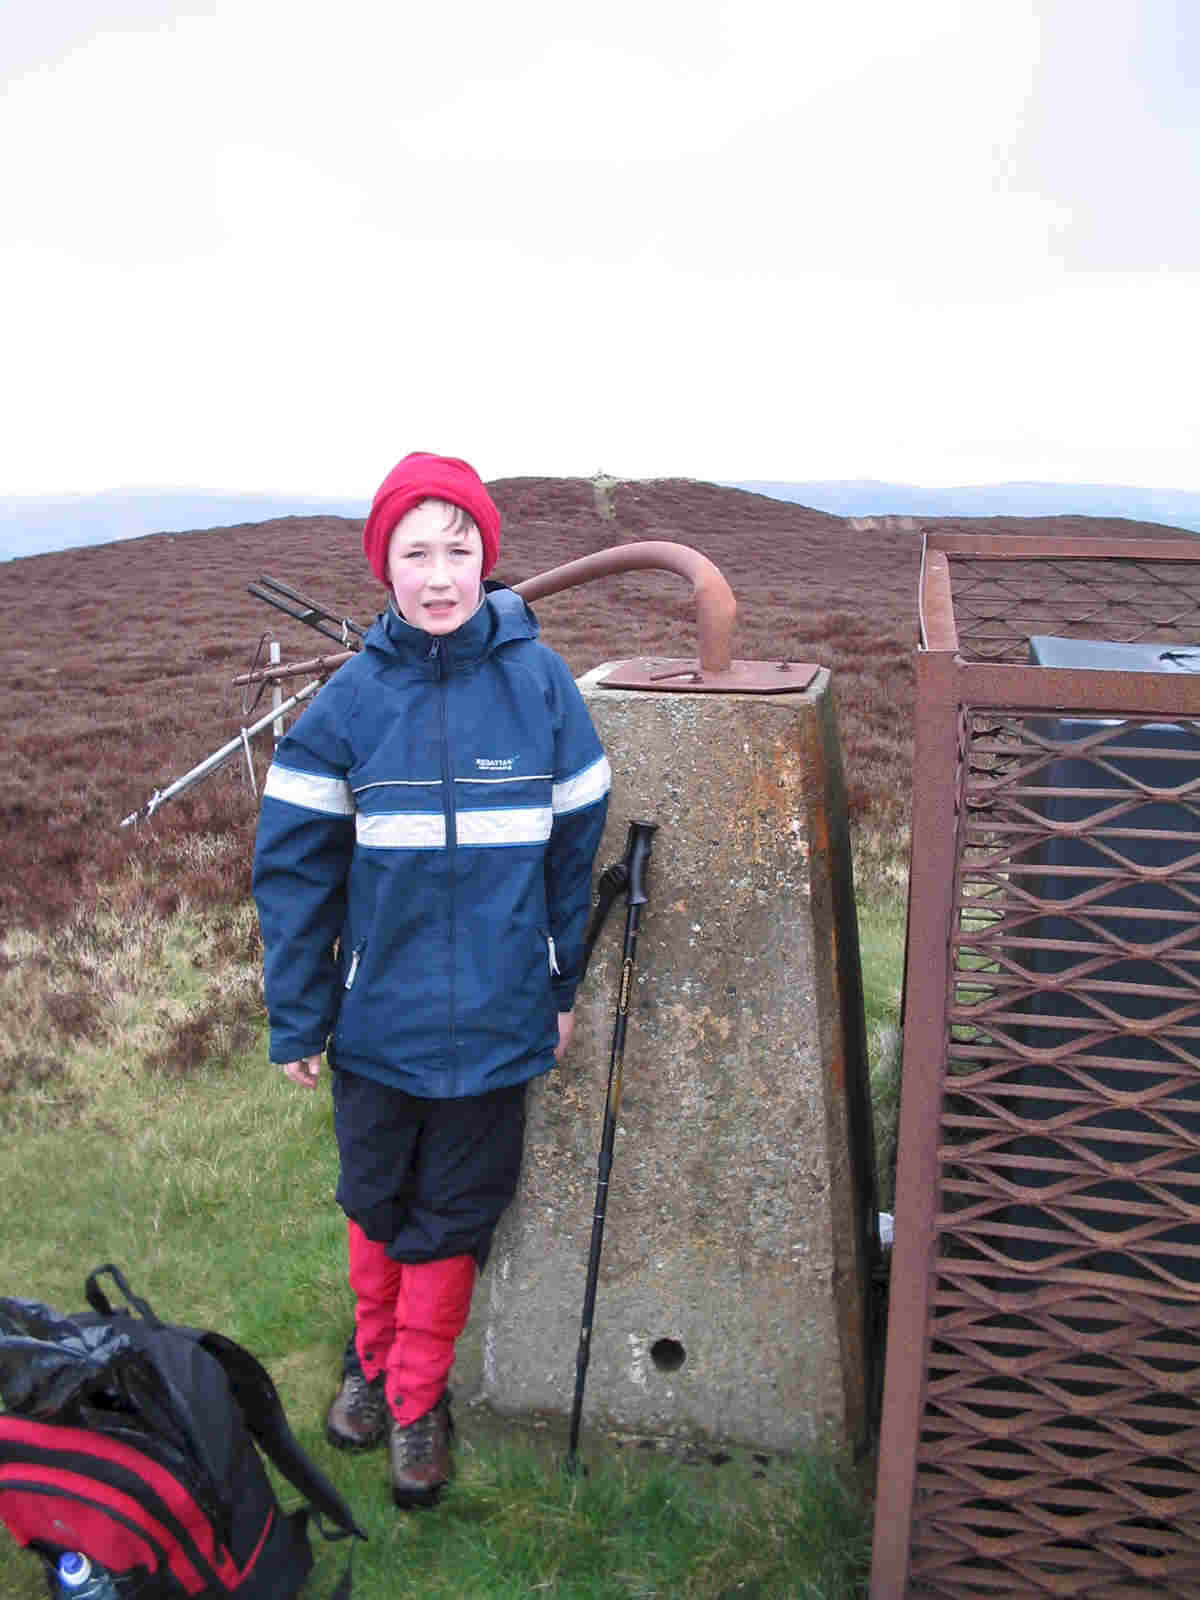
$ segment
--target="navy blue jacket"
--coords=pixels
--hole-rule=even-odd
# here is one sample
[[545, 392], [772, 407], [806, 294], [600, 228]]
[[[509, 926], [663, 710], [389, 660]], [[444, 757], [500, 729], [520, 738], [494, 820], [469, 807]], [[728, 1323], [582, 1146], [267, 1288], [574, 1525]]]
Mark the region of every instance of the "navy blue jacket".
[[537, 620], [515, 592], [494, 588], [472, 618], [452, 634], [434, 637], [409, 625], [391, 609], [372, 625], [362, 650], [331, 677], [281, 742], [264, 786], [252, 880], [263, 933], [271, 1060], [285, 1062], [328, 1050], [333, 1064], [430, 1099], [475, 1095], [532, 1077], [553, 1065], [558, 1013], [572, 1008], [590, 900], [592, 867], [606, 815], [611, 772], [583, 701], [565, 662], [537, 639]]

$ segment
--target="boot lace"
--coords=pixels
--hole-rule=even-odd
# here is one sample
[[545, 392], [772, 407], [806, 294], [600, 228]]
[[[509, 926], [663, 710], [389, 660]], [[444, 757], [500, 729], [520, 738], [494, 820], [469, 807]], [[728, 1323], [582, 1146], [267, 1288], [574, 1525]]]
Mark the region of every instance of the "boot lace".
[[376, 1421], [381, 1414], [384, 1398], [383, 1385], [380, 1377], [369, 1382], [362, 1374], [352, 1373], [345, 1377], [345, 1411], [348, 1416], [370, 1422]]
[[404, 1465], [415, 1465], [432, 1459], [443, 1408], [440, 1403], [431, 1410], [405, 1427], [397, 1427], [395, 1431], [399, 1448], [398, 1453]]

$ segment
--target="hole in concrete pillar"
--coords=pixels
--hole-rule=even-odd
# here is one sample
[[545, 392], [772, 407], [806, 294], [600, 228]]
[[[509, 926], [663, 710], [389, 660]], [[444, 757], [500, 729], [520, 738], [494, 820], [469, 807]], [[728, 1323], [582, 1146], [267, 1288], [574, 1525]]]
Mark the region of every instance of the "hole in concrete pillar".
[[686, 1352], [682, 1343], [676, 1339], [665, 1337], [656, 1340], [650, 1347], [649, 1353], [656, 1370], [667, 1372], [673, 1372], [678, 1370], [685, 1364]]

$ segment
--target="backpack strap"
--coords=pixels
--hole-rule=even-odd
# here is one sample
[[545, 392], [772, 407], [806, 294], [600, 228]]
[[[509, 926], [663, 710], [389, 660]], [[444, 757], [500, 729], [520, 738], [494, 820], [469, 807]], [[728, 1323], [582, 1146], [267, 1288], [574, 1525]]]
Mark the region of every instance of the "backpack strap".
[[149, 1326], [157, 1329], [165, 1326], [145, 1300], [134, 1294], [119, 1268], [111, 1263], [93, 1269], [85, 1281], [85, 1296], [92, 1309], [100, 1315], [107, 1317], [114, 1315], [114, 1309], [98, 1282], [99, 1278], [106, 1274], [110, 1275], [129, 1306]]
[[[209, 1331], [199, 1334], [198, 1343], [222, 1365], [251, 1435], [290, 1483], [304, 1495], [314, 1509], [316, 1526], [325, 1539], [367, 1538], [343, 1497], [312, 1461], [294, 1435], [272, 1379], [260, 1362], [245, 1348], [223, 1335]], [[327, 1530], [321, 1523], [321, 1514], [329, 1518], [339, 1531]]]
[[[315, 1517], [321, 1536], [336, 1539], [351, 1536], [366, 1538], [344, 1499], [308, 1456], [294, 1436], [271, 1376], [251, 1353], [231, 1339], [211, 1331], [188, 1331], [197, 1344], [220, 1363], [252, 1436], [288, 1480], [309, 1500], [317, 1513], [329, 1517], [341, 1532], [328, 1532]], [[128, 1303], [151, 1328], [162, 1329], [166, 1327], [143, 1298], [133, 1292], [119, 1268], [110, 1263], [94, 1269], [85, 1282], [85, 1296], [95, 1312], [103, 1316], [114, 1316], [114, 1309], [97, 1280], [108, 1273]]]

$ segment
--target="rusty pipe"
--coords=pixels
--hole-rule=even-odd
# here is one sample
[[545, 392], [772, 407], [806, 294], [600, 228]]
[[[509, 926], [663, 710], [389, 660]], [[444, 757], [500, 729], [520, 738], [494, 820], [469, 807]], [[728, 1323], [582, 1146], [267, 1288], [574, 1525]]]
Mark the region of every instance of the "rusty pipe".
[[711, 560], [688, 546], [668, 541], [648, 541], [616, 546], [567, 563], [513, 585], [514, 590], [529, 602], [593, 580], [637, 570], [656, 570], [674, 573], [691, 580], [696, 606], [700, 667], [704, 673], [725, 673], [730, 669], [732, 633], [737, 602], [724, 576]]
[[[673, 573], [691, 580], [697, 613], [698, 649], [701, 672], [708, 674], [727, 673], [730, 667], [732, 631], [736, 613], [736, 600], [726, 579], [713, 562], [693, 548], [672, 541], [647, 541], [617, 546], [574, 560], [512, 585], [513, 590], [529, 602], [598, 579], [638, 570], [655, 570]], [[354, 655], [354, 649], [309, 659], [291, 666], [268, 666], [237, 675], [232, 682], [241, 685], [312, 671], [329, 672]]]

